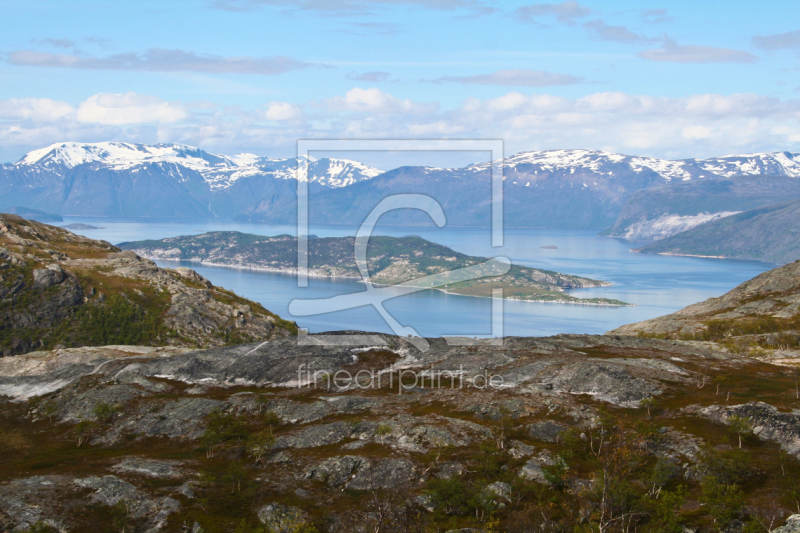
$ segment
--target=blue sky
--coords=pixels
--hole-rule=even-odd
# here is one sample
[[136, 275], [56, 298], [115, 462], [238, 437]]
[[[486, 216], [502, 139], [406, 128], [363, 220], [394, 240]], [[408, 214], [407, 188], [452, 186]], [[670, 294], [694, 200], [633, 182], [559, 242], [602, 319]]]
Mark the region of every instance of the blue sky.
[[31, 149], [62, 141], [182, 142], [220, 153], [252, 152], [264, 155], [292, 156], [296, 138], [503, 138], [508, 154], [527, 149], [586, 148], [671, 158], [708, 156], [757, 151], [800, 150], [800, 15], [790, 2], [689, 2], [575, 1], [544, 3], [467, 0], [303, 0], [174, 0], [167, 2], [34, 1], [1, 1], [3, 26], [0, 43], [0, 160], [12, 162]]

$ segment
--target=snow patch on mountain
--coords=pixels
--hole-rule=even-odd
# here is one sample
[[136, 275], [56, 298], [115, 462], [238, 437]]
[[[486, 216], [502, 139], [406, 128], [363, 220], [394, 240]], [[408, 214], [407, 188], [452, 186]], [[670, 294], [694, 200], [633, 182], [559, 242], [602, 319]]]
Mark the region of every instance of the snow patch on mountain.
[[[732, 155], [717, 158], [701, 159], [668, 160], [648, 157], [630, 156], [603, 151], [583, 150], [546, 150], [542, 151], [519, 152], [505, 159], [504, 163], [507, 170], [530, 174], [573, 174], [578, 171], [610, 176], [630, 171], [637, 172], [653, 172], [667, 181], [712, 177], [730, 177], [740, 175], [780, 175], [792, 177], [800, 177], [800, 154], [787, 152]], [[492, 163], [479, 163], [469, 168], [487, 170]]]
[[692, 215], [684, 216], [673, 214], [666, 214], [654, 219], [646, 219], [632, 224], [626, 228], [622, 238], [629, 240], [648, 240], [653, 241], [663, 239], [684, 231], [688, 230], [708, 222], [739, 213], [741, 211], [724, 211], [716, 213], [701, 213], [697, 215]]
[[[111, 142], [89, 143], [66, 142], [56, 144], [30, 152], [17, 162], [15, 166], [36, 166], [50, 169], [60, 167], [73, 168], [81, 164], [93, 163], [115, 170], [134, 170], [138, 167], [149, 164], [184, 167], [199, 173], [213, 190], [227, 188], [243, 177], [266, 173], [281, 179], [298, 179], [298, 158], [281, 159], [259, 156], [248, 152], [233, 156], [217, 155], [189, 146], [177, 144], [165, 144], [149, 145]], [[327, 158], [318, 160], [308, 160], [308, 181], [328, 187], [342, 187], [380, 175], [383, 171], [354, 161]], [[168, 172], [180, 175], [180, 170], [172, 170]]]

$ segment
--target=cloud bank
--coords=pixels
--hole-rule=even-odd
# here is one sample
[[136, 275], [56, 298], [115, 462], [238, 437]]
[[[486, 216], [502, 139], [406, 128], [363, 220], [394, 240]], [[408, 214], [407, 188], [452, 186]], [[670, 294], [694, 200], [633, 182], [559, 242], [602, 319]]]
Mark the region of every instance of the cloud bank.
[[26, 151], [60, 141], [124, 140], [134, 142], [180, 142], [224, 153], [254, 152], [266, 155], [292, 155], [297, 138], [504, 138], [508, 154], [524, 150], [559, 148], [586, 148], [671, 158], [698, 157], [759, 151], [800, 151], [800, 100], [788, 100], [752, 94], [701, 94], [678, 98], [657, 97], [616, 92], [599, 92], [573, 99], [542, 93], [509, 92], [499, 97], [486, 99], [471, 98], [450, 109], [444, 109], [436, 102], [417, 102], [373, 88], [355, 88], [343, 94], [303, 104], [274, 101], [252, 110], [234, 109], [206, 102], [201, 106], [166, 101], [155, 96], [131, 93], [94, 95], [76, 105], [50, 99], [26, 98], [0, 101], [0, 143], [6, 161], [16, 159]]

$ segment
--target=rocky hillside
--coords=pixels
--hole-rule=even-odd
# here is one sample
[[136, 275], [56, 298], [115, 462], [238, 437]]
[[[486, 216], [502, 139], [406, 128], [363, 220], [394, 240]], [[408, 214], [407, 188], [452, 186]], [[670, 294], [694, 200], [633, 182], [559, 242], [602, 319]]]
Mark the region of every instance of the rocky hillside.
[[722, 296], [692, 305], [672, 314], [617, 328], [607, 334], [655, 336], [667, 338], [708, 341], [722, 344], [735, 351], [754, 351], [758, 354], [764, 350], [775, 351], [778, 357], [784, 350], [787, 356], [800, 356], [797, 351], [800, 347], [800, 260], [764, 273], [740, 285]]
[[708, 222], [660, 241], [635, 249], [636, 252], [675, 255], [687, 255], [739, 259], [751, 259], [784, 264], [800, 259], [800, 199], [757, 208]]
[[[367, 248], [367, 261], [370, 278], [374, 283], [390, 285], [403, 284], [440, 288], [452, 293], [491, 297], [493, 288], [503, 288], [505, 298], [591, 305], [628, 305], [621, 301], [604, 298], [581, 299], [565, 293], [567, 289], [610, 286], [610, 283], [552, 271], [504, 264], [482, 257], [469, 256], [416, 236], [403, 237], [371, 236]], [[120, 247], [152, 259], [183, 260], [216, 266], [240, 267], [289, 273], [297, 273], [297, 238], [287, 235], [269, 237], [236, 232], [211, 232], [203, 234], [144, 241], [120, 243]], [[353, 237], [312, 238], [308, 242], [308, 270], [310, 275], [328, 277], [351, 277], [362, 279], [355, 261]], [[472, 279], [463, 275], [464, 269], [474, 270], [478, 278]]]
[[78, 236], [63, 229], [24, 219], [15, 215], [0, 215], [0, 355], [4, 356], [42, 349], [113, 344], [176, 345], [207, 347], [287, 335], [296, 331], [294, 324], [281, 319], [259, 305], [213, 285], [190, 269], [163, 269], [129, 251], [122, 251], [108, 243]]
[[625, 205], [613, 226], [603, 234], [610, 236], [634, 240], [654, 241], [662, 239], [720, 218], [759, 207], [800, 198], [800, 180], [793, 177], [773, 176], [740, 176], [730, 179], [706, 179], [687, 181], [673, 181], [661, 186], [648, 188], [634, 193]]
[[795, 374], [789, 369], [679, 341], [631, 337], [566, 335], [547, 338], [509, 338], [500, 346], [485, 342], [474, 346], [428, 338], [429, 349], [421, 353], [406, 338], [364, 334], [359, 342], [337, 335], [311, 335], [202, 351], [118, 346], [56, 350], [0, 359], [0, 442], [0, 531], [252, 532], [473, 532], [644, 531], [766, 531], [785, 522], [800, 504], [800, 425]]

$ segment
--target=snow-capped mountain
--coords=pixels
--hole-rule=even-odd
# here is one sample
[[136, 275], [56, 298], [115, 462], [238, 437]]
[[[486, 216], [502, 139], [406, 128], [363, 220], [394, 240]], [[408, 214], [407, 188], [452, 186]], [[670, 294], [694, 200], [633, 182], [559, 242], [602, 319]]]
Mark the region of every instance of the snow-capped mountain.
[[[795, 177], [800, 177], [800, 154], [787, 152], [732, 155], [706, 159], [669, 160], [647, 157], [631, 156], [602, 151], [580, 150], [565, 150], [519, 152], [505, 159], [504, 164], [506, 171], [530, 173], [532, 169], [534, 174], [567, 172], [571, 174], [578, 172], [611, 176], [623, 174], [630, 171], [638, 173], [653, 172], [668, 181], [712, 177], [732, 177], [740, 175], [777, 175]], [[489, 162], [471, 166], [481, 169], [489, 168]]]
[[[295, 158], [278, 159], [251, 154], [219, 155], [181, 144], [83, 143], [58, 143], [29, 153], [14, 164], [0, 166], [0, 210], [17, 206], [63, 215], [145, 217], [228, 218], [284, 224], [296, 221], [296, 183], [299, 161]], [[667, 160], [586, 150], [552, 150], [518, 153], [505, 159], [505, 216], [508, 227], [609, 228], [635, 192], [670, 183], [697, 183], [741, 175], [770, 175], [793, 179], [800, 176], [800, 154], [787, 153], [736, 155], [705, 159]], [[402, 167], [386, 172], [346, 159], [308, 160], [308, 181], [313, 184], [310, 211], [312, 224], [359, 224], [376, 203], [390, 194], [417, 192], [433, 196], [443, 207], [450, 223], [457, 225], [488, 225], [491, 220], [490, 163], [480, 163], [461, 168]], [[384, 218], [398, 224], [411, 223], [408, 212], [397, 212]], [[736, 210], [740, 207], [722, 205], [710, 214]], [[426, 215], [420, 214], [415, 223], [429, 223]], [[695, 213], [670, 213], [682, 216], [706, 213], [703, 209]]]
[[[48, 169], [66, 168], [71, 169], [87, 163], [95, 164], [114, 171], [132, 170], [143, 165], [154, 164], [179, 166], [201, 174], [212, 190], [228, 188], [240, 178], [262, 174], [269, 174], [278, 179], [296, 179], [298, 174], [298, 158], [281, 159], [265, 157], [247, 153], [231, 156], [212, 154], [197, 148], [178, 144], [165, 144], [149, 145], [111, 142], [89, 143], [68, 142], [56, 144], [29, 152], [16, 163], [17, 167], [40, 167]], [[380, 175], [382, 171], [357, 162], [341, 159], [309, 160], [308, 181], [327, 187], [342, 187]]]

